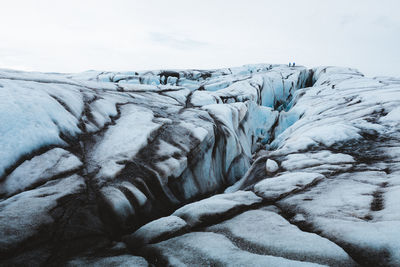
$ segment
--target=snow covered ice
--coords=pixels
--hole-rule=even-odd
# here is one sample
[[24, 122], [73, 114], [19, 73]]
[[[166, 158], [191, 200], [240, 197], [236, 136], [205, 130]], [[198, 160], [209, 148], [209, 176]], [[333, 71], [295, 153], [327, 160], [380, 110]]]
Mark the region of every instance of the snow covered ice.
[[200, 70], [166, 70], [119, 72], [91, 71], [74, 74], [39, 73], [0, 69], [0, 265], [99, 266], [117, 265], [138, 266], [156, 265], [189, 266], [197, 265], [240, 266], [400, 266], [400, 79], [385, 77], [368, 78], [355, 69], [336, 67], [320, 67], [311, 69], [275, 64], [256, 64], [224, 69]]

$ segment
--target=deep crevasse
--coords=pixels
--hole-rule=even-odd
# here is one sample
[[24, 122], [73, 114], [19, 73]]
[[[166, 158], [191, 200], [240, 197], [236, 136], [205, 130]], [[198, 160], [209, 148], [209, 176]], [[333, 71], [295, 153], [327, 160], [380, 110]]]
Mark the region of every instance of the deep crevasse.
[[[117, 175], [117, 179], [123, 179], [128, 184], [108, 185], [109, 190], [116, 191], [123, 187], [122, 192], [129, 190], [132, 184], [139, 188], [150, 201], [150, 208], [146, 206], [147, 211], [141, 217], [162, 215], [180, 205], [207, 195], [219, 192], [242, 177], [250, 166], [253, 153], [273, 135], [274, 127], [280, 113], [273, 108], [282, 105], [290, 100], [297, 89], [304, 87], [309, 77], [307, 69], [300, 67], [291, 69], [284, 67], [272, 67], [268, 66], [264, 73], [241, 70], [238, 75], [246, 75], [245, 79], [235, 82], [225, 88], [215, 91], [200, 91], [196, 90], [190, 93], [190, 107], [181, 109], [173, 120], [172, 125], [168, 123], [161, 126], [160, 135], [146, 146], [144, 150], [136, 155], [134, 162], [135, 166], [126, 168]], [[107, 209], [112, 211], [111, 215], [123, 219], [118, 227], [125, 228], [131, 227], [138, 211], [141, 207], [128, 208], [131, 202], [125, 193], [126, 200], [120, 192], [111, 194], [106, 190], [102, 190], [103, 196]], [[139, 186], [144, 183], [148, 186], [150, 193], [146, 192]], [[137, 168], [145, 168], [147, 172], [137, 171]], [[221, 77], [217, 76], [216, 83], [220, 83]], [[171, 148], [171, 136], [175, 137]], [[185, 82], [181, 82], [179, 86], [185, 86]], [[170, 136], [163, 136], [167, 131]], [[104, 177], [96, 176], [101, 181]], [[151, 193], [155, 198], [148, 197]], [[229, 81], [229, 76], [223, 79]], [[236, 81], [237, 76], [232, 75]]]

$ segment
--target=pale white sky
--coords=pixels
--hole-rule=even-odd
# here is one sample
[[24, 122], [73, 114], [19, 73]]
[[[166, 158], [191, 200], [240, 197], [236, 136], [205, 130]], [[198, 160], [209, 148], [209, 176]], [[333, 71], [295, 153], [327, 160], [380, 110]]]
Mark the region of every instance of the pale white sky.
[[310, 67], [322, 65], [333, 65], [355, 67], [369, 76], [384, 75], [400, 76], [400, 0], [215, 0], [145, 0], [141, 1], [131, 0], [3, 0], [0, 6], [0, 68], [9, 68], [25, 70], [62, 72], [78, 72], [91, 69], [102, 70], [136, 70], [166, 68], [210, 68], [234, 66], [252, 63], [287, 63], [291, 61]]

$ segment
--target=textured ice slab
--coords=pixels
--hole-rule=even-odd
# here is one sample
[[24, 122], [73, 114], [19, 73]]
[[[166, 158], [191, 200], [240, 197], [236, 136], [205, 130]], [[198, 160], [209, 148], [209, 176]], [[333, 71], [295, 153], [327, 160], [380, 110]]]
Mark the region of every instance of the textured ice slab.
[[179, 209], [174, 212], [173, 215], [180, 217], [186, 221], [191, 227], [201, 224], [205, 222], [211, 221], [230, 214], [231, 213], [236, 212], [242, 208], [250, 206], [261, 202], [263, 200], [261, 198], [256, 196], [253, 192], [247, 191], [238, 191], [234, 193], [229, 193], [217, 195], [211, 197], [203, 200], [186, 205]]
[[297, 153], [289, 154], [282, 163], [282, 167], [290, 171], [312, 167], [324, 165], [340, 165], [342, 168], [344, 164], [350, 164], [354, 162], [354, 158], [347, 154], [337, 153], [333, 153], [329, 151], [321, 151], [313, 153]]
[[187, 227], [187, 223], [182, 219], [176, 216], [171, 216], [163, 217], [159, 219], [153, 221], [143, 226], [136, 231], [132, 234], [128, 236], [124, 237], [124, 242], [127, 243], [130, 248], [135, 248], [151, 243], [159, 242], [159, 241], [167, 239], [184, 231]]
[[204, 266], [213, 266], [217, 265], [226, 266], [314, 266], [322, 266], [315, 263], [296, 261], [274, 256], [254, 254], [240, 249], [233, 244], [229, 239], [220, 234], [201, 232], [195, 232], [167, 240], [157, 244], [148, 246], [147, 250], [158, 255], [158, 259], [163, 265], [178, 266], [191, 266], [195, 265]]
[[117, 163], [131, 159], [129, 157], [134, 157], [141, 148], [145, 147], [152, 132], [158, 129], [161, 125], [153, 122], [154, 115], [150, 110], [132, 105], [124, 105], [121, 109], [121, 117], [119, 118], [118, 123], [109, 127], [105, 133], [101, 141], [96, 144], [89, 155], [96, 163], [96, 165], [99, 169], [97, 175], [103, 179], [112, 179], [125, 165]]
[[315, 229], [319, 231], [325, 236], [348, 249], [356, 250], [360, 255], [355, 254], [365, 262], [371, 264], [376, 261], [380, 261], [384, 259], [392, 264], [397, 263], [399, 258], [398, 249], [398, 232], [394, 230], [400, 223], [395, 219], [388, 222], [385, 216], [374, 218], [375, 211], [383, 210], [382, 214], [387, 214], [389, 210], [385, 212], [379, 198], [383, 198], [384, 190], [380, 194], [380, 188], [379, 181], [384, 182], [386, 174], [378, 172], [357, 172], [337, 176], [334, 180], [326, 180], [308, 191], [290, 197], [279, 201], [279, 206], [286, 210], [296, 210], [305, 217], [305, 221], [312, 224]]
[[219, 224], [207, 228], [207, 230], [219, 233], [220, 232], [225, 234], [241, 248], [247, 248], [260, 254], [270, 255], [283, 257], [291, 259], [318, 263], [333, 266], [350, 266], [356, 264], [347, 254], [344, 250], [332, 242], [315, 234], [302, 231], [279, 215], [272, 211], [266, 210], [252, 210], [243, 213], [231, 219]]
[[82, 177], [77, 175], [73, 175], [63, 179], [48, 182], [43, 186], [39, 188], [21, 193], [0, 202], [0, 252], [2, 253], [21, 244], [22, 242], [38, 233], [44, 226], [54, 224], [54, 219], [50, 213], [52, 209], [58, 206], [57, 200], [69, 195], [82, 193], [86, 186]]
[[309, 186], [318, 182], [324, 178], [324, 176], [318, 173], [294, 172], [290, 172], [273, 178], [269, 178], [262, 181], [258, 183], [254, 186], [254, 192], [265, 199], [272, 201], [294, 192], [302, 190]]
[[145, 259], [141, 257], [137, 256], [129, 255], [122, 255], [118, 256], [114, 256], [101, 258], [77, 258], [70, 261], [65, 265], [69, 267], [88, 266], [99, 267], [118, 266], [129, 267], [134, 266], [141, 267], [145, 267], [149, 266], [149, 265]]
[[[78, 95], [69, 99], [55, 93], [49, 94], [53, 86], [46, 84], [15, 80], [2, 80], [0, 82], [1, 86], [0, 95], [0, 119], [1, 123], [0, 132], [0, 177], [4, 175], [7, 168], [11, 167], [22, 157], [46, 146], [57, 145], [61, 146], [66, 144], [60, 135], [75, 136], [81, 132], [78, 126], [78, 120], [75, 116], [82, 108], [82, 100], [80, 99], [75, 87], [71, 86], [67, 90]], [[64, 108], [62, 104], [58, 102], [57, 97], [78, 104], [73, 113]]]
[[9, 176], [5, 178], [4, 182], [0, 183], [0, 195], [9, 196], [27, 189], [35, 185], [43, 183], [52, 178], [69, 173], [78, 169], [82, 166], [82, 162], [76, 156], [65, 150], [60, 148], [55, 148], [24, 162], [15, 169]]

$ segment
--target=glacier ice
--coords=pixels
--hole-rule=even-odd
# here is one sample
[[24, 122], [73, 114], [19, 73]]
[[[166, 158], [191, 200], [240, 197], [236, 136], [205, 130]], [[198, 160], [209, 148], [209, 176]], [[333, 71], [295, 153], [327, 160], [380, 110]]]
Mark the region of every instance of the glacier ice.
[[385, 77], [368, 78], [355, 69], [336, 67], [320, 67], [309, 69], [303, 66], [289, 67], [277, 64], [256, 64], [231, 68], [204, 70], [164, 70], [120, 72], [91, 71], [74, 74], [40, 73], [0, 70], [0, 265], [105, 265], [110, 264], [199, 265], [203, 264], [279, 266], [286, 265], [372, 265], [395, 266], [400, 264], [399, 228], [400, 120], [400, 79]]

